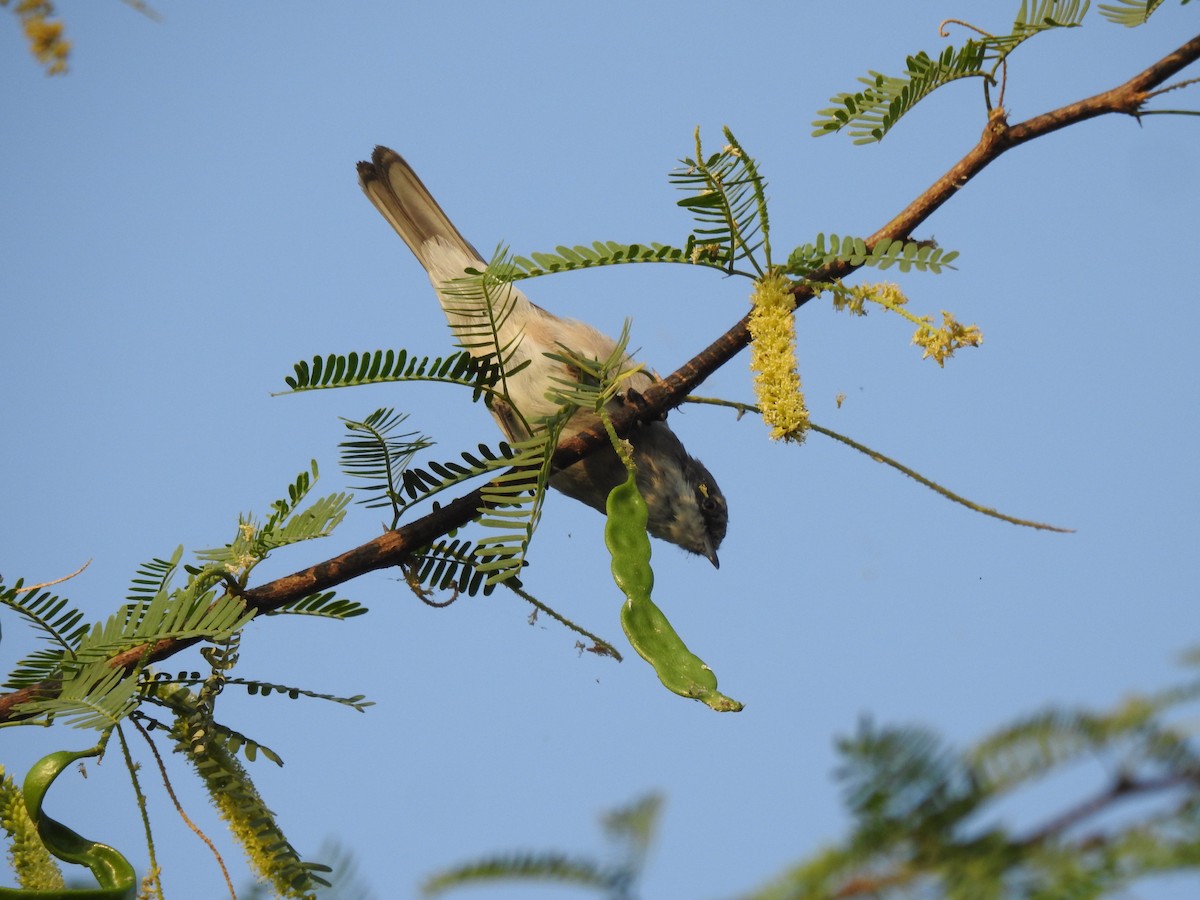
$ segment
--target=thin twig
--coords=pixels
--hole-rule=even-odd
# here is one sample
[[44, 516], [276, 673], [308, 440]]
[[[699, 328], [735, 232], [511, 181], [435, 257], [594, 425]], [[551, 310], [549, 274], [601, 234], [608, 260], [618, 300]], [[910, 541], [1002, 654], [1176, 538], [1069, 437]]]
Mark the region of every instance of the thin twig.
[[39, 590], [65, 582], [76, 577], [84, 571], [90, 564], [92, 560], [90, 557], [79, 569], [72, 573], [54, 580], [34, 585], [22, 586], [20, 592], [29, 592]]
[[117, 738], [121, 743], [121, 754], [125, 759], [125, 768], [129, 773], [129, 779], [133, 786], [133, 794], [137, 801], [138, 812], [142, 815], [142, 828], [146, 833], [146, 851], [150, 858], [150, 867], [145, 877], [152, 880], [160, 900], [163, 896], [162, 871], [158, 866], [158, 856], [154, 851], [154, 834], [150, 829], [150, 812], [146, 804], [146, 796], [142, 791], [142, 785], [137, 776], [138, 766], [133, 760], [133, 754], [129, 752], [129, 743], [125, 738], [125, 730], [118, 724], [116, 728]]
[[619, 663], [623, 659], [621, 655], [613, 645], [571, 621], [523, 590], [505, 582], [504, 586], [532, 605], [539, 611], [545, 613], [573, 631], [593, 641], [596, 646], [592, 651], [604, 655], [613, 656]]
[[[1012, 516], [973, 501], [946, 488], [900, 462], [843, 434], [810, 422], [808, 428], [842, 443], [880, 463], [887, 465], [952, 501], [984, 515], [1025, 527], [1062, 533], [1074, 533], [1074, 529], [1066, 528]], [[738, 411], [739, 417], [747, 412], [762, 414], [756, 405], [712, 398], [688, 396], [688, 402], [729, 407]]]
[[158, 766], [166, 790], [179, 815], [189, 829], [193, 831], [208, 847], [214, 856], [222, 872], [232, 900], [237, 900], [236, 895], [229, 872], [220, 853], [213, 842], [207, 836], [190, 818], [185, 812], [174, 791], [164, 764], [155, 744], [148, 732], [135, 716], [131, 716], [130, 721], [147, 742]]
[[1160, 777], [1139, 779], [1126, 775], [1119, 777], [1109, 786], [1096, 795], [1067, 810], [1022, 838], [1018, 843], [1026, 849], [1058, 837], [1068, 830], [1107, 810], [1119, 801], [1170, 790], [1189, 784], [1194, 786], [1200, 779], [1200, 772], [1174, 772]]

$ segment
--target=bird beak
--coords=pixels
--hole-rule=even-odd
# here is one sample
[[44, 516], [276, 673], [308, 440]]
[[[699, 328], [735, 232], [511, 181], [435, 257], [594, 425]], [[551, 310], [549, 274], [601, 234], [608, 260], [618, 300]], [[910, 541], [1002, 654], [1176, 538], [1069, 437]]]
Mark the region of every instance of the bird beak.
[[716, 551], [712, 546], [710, 542], [706, 540], [704, 555], [715, 568], [719, 569], [719, 560]]

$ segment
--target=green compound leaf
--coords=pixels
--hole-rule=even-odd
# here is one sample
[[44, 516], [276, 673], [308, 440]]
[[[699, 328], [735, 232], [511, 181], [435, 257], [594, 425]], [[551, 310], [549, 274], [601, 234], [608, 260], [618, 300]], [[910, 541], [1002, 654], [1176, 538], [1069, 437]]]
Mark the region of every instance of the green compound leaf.
[[457, 384], [481, 391], [489, 390], [499, 377], [498, 367], [493, 357], [473, 356], [464, 350], [452, 353], [445, 357], [411, 356], [407, 351], [388, 349], [338, 355], [314, 356], [310, 362], [302, 360], [294, 364], [294, 375], [284, 378], [289, 390], [282, 393], [356, 386], [364, 384], [418, 381]]
[[650, 565], [651, 548], [646, 529], [648, 515], [646, 505], [636, 486], [632, 470], [626, 481], [612, 490], [608, 496], [605, 541], [611, 555], [614, 580], [626, 597], [621, 614], [622, 627], [635, 650], [654, 667], [663, 685], [677, 694], [699, 700], [718, 712], [741, 711], [743, 704], [717, 691], [717, 678], [711, 669], [688, 649], [666, 617], [650, 598], [654, 573]]
[[944, 249], [929, 241], [898, 240], [882, 239], [869, 249], [864, 238], [818, 233], [814, 241], [796, 248], [790, 253], [786, 273], [799, 277], [808, 277], [821, 267], [837, 260], [848, 262], [856, 266], [869, 266], [884, 270], [896, 265], [901, 272], [917, 271], [939, 274], [946, 268], [954, 268], [951, 264], [959, 255], [958, 251]]
[[[933, 57], [924, 51], [906, 58], [904, 72], [897, 77], [871, 70], [857, 81], [865, 87], [857, 91], [840, 93], [831, 98], [832, 106], [820, 111], [814, 125], [813, 137], [845, 131], [857, 145], [880, 141], [899, 120], [932, 92], [950, 83], [969, 78], [981, 78], [986, 91], [1004, 81], [1003, 68], [1009, 55], [1029, 38], [1054, 29], [1079, 27], [1089, 7], [1087, 0], [1023, 0], [1009, 34], [972, 37], [960, 47], [948, 47]], [[1144, 19], [1146, 0], [1121, 0], [1132, 12], [1116, 7], [1100, 7], [1111, 20], [1134, 24]], [[1162, 0], [1147, 0], [1155, 6]]]
[[1109, 21], [1130, 28], [1144, 24], [1164, 0], [1119, 0], [1112, 4], [1099, 4], [1100, 14]]
[[588, 268], [635, 263], [663, 263], [694, 264], [690, 247], [679, 248], [655, 242], [644, 244], [623, 244], [611, 241], [596, 241], [591, 245], [558, 246], [554, 252], [534, 252], [527, 256], [514, 256], [506, 261], [504, 269], [500, 271], [502, 277], [514, 281], [550, 274]]

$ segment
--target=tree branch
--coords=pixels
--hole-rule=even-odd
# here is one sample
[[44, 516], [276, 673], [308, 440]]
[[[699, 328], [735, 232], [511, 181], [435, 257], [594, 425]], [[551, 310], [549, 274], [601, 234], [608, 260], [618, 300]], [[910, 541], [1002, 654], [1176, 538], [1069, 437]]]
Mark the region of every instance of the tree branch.
[[[1104, 813], [1123, 800], [1156, 795], [1200, 782], [1200, 774], [1192, 770], [1139, 779], [1129, 776], [1118, 777], [1112, 784], [1014, 842], [1013, 846], [1026, 853], [1045, 843], [1057, 840], [1067, 831]], [[910, 885], [922, 877], [936, 875], [935, 871], [906, 860], [890, 870], [851, 876], [832, 896], [840, 900], [868, 896], [877, 897], [885, 889]], [[1106, 843], [1111, 837], [1101, 833], [1080, 836], [1071, 843], [1082, 850], [1093, 849]]]
[[[1021, 847], [1028, 848], [1059, 838], [1065, 832], [1106, 811], [1120, 801], [1169, 791], [1185, 786], [1200, 786], [1200, 773], [1194, 771], [1170, 772], [1161, 776], [1138, 779], [1128, 775], [1123, 775], [1114, 780], [1112, 784], [1092, 797], [1067, 810], [1033, 831], [1018, 842]], [[1085, 845], [1096, 842], [1097, 837], [1084, 837], [1079, 843]]]
[[[1139, 117], [1143, 105], [1164, 81], [1200, 58], [1200, 39], [1198, 35], [1120, 86], [1009, 127], [1003, 108], [994, 109], [978, 144], [894, 218], [867, 239], [868, 248], [885, 239], [905, 239], [953, 195], [1007, 150], [1065, 127], [1112, 112]], [[247, 591], [243, 597], [252, 608], [265, 612], [376, 570], [399, 565], [415, 551], [444, 534], [471, 521], [483, 502], [477, 489], [414, 522], [318, 564]], [[641, 423], [664, 415], [749, 343], [748, 314], [692, 359], [642, 393], [640, 401], [615, 412], [610, 419], [619, 436], [626, 435]], [[608, 441], [602, 426], [564, 438], [552, 458], [556, 470], [574, 463]], [[149, 647], [135, 647], [113, 658], [112, 665], [130, 670], [139, 663], [160, 661], [196, 642], [167, 639]], [[32, 699], [58, 693], [58, 686], [48, 681], [0, 696], [0, 723], [22, 717], [14, 708]], [[859, 267], [837, 260], [813, 274], [812, 281], [830, 281], [848, 276]], [[812, 298], [813, 290], [800, 283], [793, 289], [798, 308]]]

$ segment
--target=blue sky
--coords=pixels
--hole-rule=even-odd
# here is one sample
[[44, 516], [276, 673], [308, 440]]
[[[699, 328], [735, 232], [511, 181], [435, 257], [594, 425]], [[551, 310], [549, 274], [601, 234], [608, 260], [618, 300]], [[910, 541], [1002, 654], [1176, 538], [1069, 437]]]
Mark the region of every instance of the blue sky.
[[[817, 434], [801, 448], [769, 444], [762, 423], [705, 406], [672, 413], [671, 424], [719, 479], [732, 511], [720, 569], [656, 543], [656, 601], [746, 711], [724, 717], [666, 692], [632, 652], [622, 664], [576, 652], [575, 637], [503, 592], [431, 610], [386, 571], [345, 586], [372, 614], [342, 624], [274, 619], [247, 630], [239, 674], [331, 693], [365, 693], [378, 703], [365, 715], [320, 702], [223, 695], [219, 717], [284, 755], [284, 770], [256, 763], [257, 783], [295, 845], [310, 856], [327, 837], [349, 844], [379, 897], [408, 896], [437, 867], [503, 848], [603, 852], [597, 814], [656, 789], [668, 800], [645, 880], [646, 897], [722, 897], [755, 886], [844, 832], [832, 744], [861, 718], [928, 725], [960, 744], [1045, 703], [1103, 705], [1183, 678], [1176, 659], [1198, 639], [1195, 337], [1200, 318], [1190, 246], [1200, 188], [1195, 118], [1108, 119], [1062, 131], [1004, 156], [927, 222], [921, 234], [962, 253], [955, 273], [896, 276], [921, 314], [947, 309], [982, 328], [986, 342], [939, 369], [909, 345], [910, 326], [882, 313], [852, 320], [813, 302], [798, 315], [798, 355], [813, 417], [990, 506], [1078, 529], [1068, 536], [1027, 531], [973, 514]], [[599, 240], [683, 242], [690, 226], [665, 175], [690, 149], [697, 124], [715, 150], [728, 124], [768, 177], [776, 252], [823, 232], [871, 233], [968, 150], [984, 126], [975, 84], [942, 90], [877, 147], [809, 136], [814, 113], [868, 70], [897, 71], [906, 52], [941, 50], [938, 22], [964, 12], [964, 3], [524, 4], [157, 3], [158, 24], [120, 4], [60, 2], [75, 47], [70, 75], [49, 80], [32, 64], [10, 15], [1, 18], [0, 333], [5, 337], [4, 441], [0, 448], [0, 573], [43, 582], [93, 562], [64, 592], [97, 619], [118, 605], [139, 562], [230, 540], [239, 512], [261, 511], [316, 457], [326, 492], [347, 486], [336, 466], [340, 421], [393, 405], [438, 441], [439, 460], [498, 437], [488, 415], [451, 389], [414, 385], [272, 398], [298, 358], [395, 346], [440, 355], [451, 341], [421, 268], [357, 189], [353, 165], [380, 142], [403, 152], [469, 239], [484, 249], [506, 241], [517, 253]], [[527, 290], [540, 305], [615, 333], [632, 316], [634, 348], [659, 372], [671, 372], [744, 314], [748, 282], [675, 267], [643, 266], [538, 279]], [[1118, 84], [1196, 33], [1194, 8], [1169, 4], [1147, 27], [1127, 32], [1091, 13], [1085, 28], [1035, 39], [1012, 59], [1007, 101], [1014, 122]], [[526, 584], [538, 597], [623, 647], [599, 515], [556, 495], [548, 501]], [[58, 817], [141, 858], [139, 818], [114, 759], [51, 797]], [[219, 897], [219, 872], [145, 773], [171, 897]], [[341, 552], [379, 533], [379, 515], [358, 506], [331, 539], [279, 553], [259, 570], [263, 581]], [[5, 730], [0, 761], [18, 773], [45, 752], [90, 740], [62, 730]], [[750, 399], [744, 354], [702, 386], [704, 395]], [[1052, 785], [1009, 810], [1013, 827], [1031, 827], [1069, 793]], [[187, 811], [217, 837], [213, 814], [173, 759]], [[5, 619], [4, 667], [31, 648], [29, 633]], [[976, 21], [999, 32], [1018, 4], [991, 3]], [[1148, 885], [1145, 898], [1193, 895], [1194, 880]], [[236, 849], [222, 843], [240, 885], [249, 879]]]

